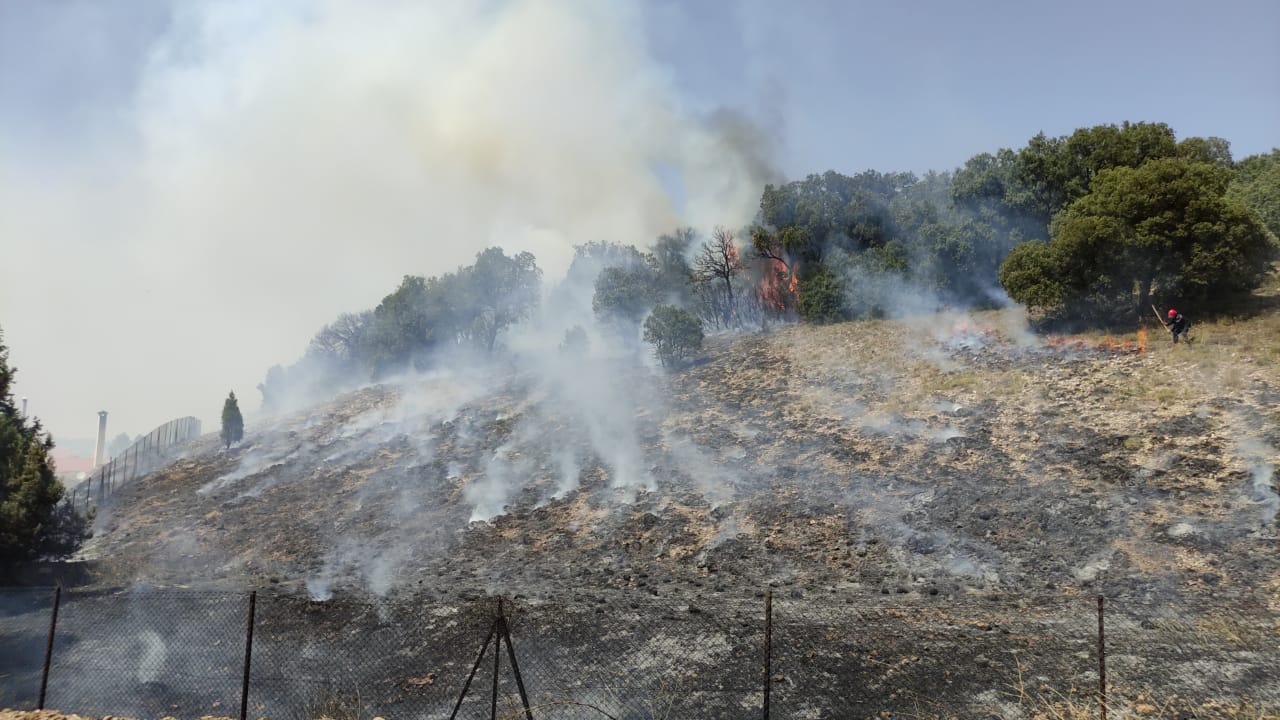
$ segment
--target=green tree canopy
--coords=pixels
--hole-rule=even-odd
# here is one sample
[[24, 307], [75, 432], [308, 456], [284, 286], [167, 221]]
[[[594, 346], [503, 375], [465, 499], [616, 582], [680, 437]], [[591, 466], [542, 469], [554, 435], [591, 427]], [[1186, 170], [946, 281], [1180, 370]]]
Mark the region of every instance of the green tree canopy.
[[1020, 240], [1043, 238], [1054, 216], [1072, 202], [1089, 193], [1092, 180], [1103, 170], [1119, 167], [1137, 167], [1153, 159], [1201, 153], [1207, 161], [1220, 149], [1213, 139], [1190, 142], [1181, 151], [1172, 129], [1163, 123], [1120, 123], [1078, 129], [1068, 136], [1049, 137], [1042, 133], [1031, 138], [1022, 150], [1002, 149], [995, 154], [982, 154], [970, 159], [956, 175], [953, 192], [956, 203], [972, 210], [994, 225], [1005, 225], [1021, 234]]
[[640, 263], [625, 267], [607, 267], [595, 279], [592, 303], [593, 312], [600, 318], [633, 330], [660, 299], [661, 293], [658, 275], [652, 266], [646, 263]]
[[490, 353], [493, 349], [498, 335], [508, 327], [528, 317], [537, 306], [540, 298], [541, 270], [537, 267], [535, 257], [528, 251], [509, 257], [499, 248], [491, 247], [478, 254], [475, 265], [460, 270], [456, 277], [458, 308], [462, 317], [457, 320], [466, 337]]
[[1136, 307], [1143, 314], [1154, 292], [1171, 301], [1199, 303], [1202, 308], [1212, 308], [1234, 294], [1257, 287], [1276, 255], [1276, 243], [1254, 214], [1226, 193], [1231, 172], [1219, 166], [1178, 157], [1154, 159], [1137, 168], [1115, 167], [1098, 173], [1088, 194], [1073, 203], [1056, 219], [1049, 244], [1017, 247], [1001, 268], [1000, 280], [1012, 298], [1029, 305], [1102, 315]]
[[1229, 196], [1243, 203], [1258, 215], [1273, 235], [1280, 237], [1280, 147], [1266, 154], [1255, 155], [1243, 159], [1236, 167], [1236, 174], [1229, 188]]
[[893, 198], [918, 181], [912, 173], [885, 173], [870, 170], [850, 176], [831, 171], [819, 175], [811, 175], [801, 181], [765, 187], [760, 201], [760, 223], [752, 232], [753, 245], [760, 255], [781, 260], [789, 266], [799, 263], [801, 273], [807, 273], [806, 266], [813, 265], [813, 273], [825, 254], [835, 250], [855, 252], [885, 244], [895, 236], [894, 215], [890, 208]]
[[815, 323], [822, 324], [840, 321], [846, 317], [842, 283], [832, 271], [825, 267], [801, 284], [797, 308], [802, 319]]
[[232, 444], [240, 442], [243, 438], [244, 423], [237, 399], [233, 390], [224, 402], [221, 418], [221, 438], [227, 448]]
[[54, 464], [48, 453], [55, 447], [52, 438], [41, 429], [40, 422], [24, 418], [14, 405], [11, 389], [16, 370], [8, 365], [8, 351], [0, 331], [0, 564], [42, 557], [62, 557], [71, 553], [88, 535], [86, 522], [66, 505], [58, 505], [64, 493], [56, 477]]

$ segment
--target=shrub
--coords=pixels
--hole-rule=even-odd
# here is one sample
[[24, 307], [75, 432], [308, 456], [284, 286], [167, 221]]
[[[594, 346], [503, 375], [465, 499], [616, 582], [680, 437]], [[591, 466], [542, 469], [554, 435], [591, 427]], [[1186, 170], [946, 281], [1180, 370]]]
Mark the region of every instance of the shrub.
[[835, 274], [825, 267], [801, 284], [799, 301], [797, 306], [801, 318], [808, 322], [823, 324], [837, 322], [845, 318], [842, 284]]
[[668, 305], [658, 305], [643, 324], [643, 339], [654, 346], [655, 353], [665, 367], [677, 366], [687, 361], [690, 357], [701, 349], [704, 338], [701, 320], [687, 311]]
[[567, 330], [561, 343], [560, 348], [562, 352], [569, 354], [581, 356], [586, 354], [589, 348], [589, 339], [584, 329], [580, 325], [575, 325]]

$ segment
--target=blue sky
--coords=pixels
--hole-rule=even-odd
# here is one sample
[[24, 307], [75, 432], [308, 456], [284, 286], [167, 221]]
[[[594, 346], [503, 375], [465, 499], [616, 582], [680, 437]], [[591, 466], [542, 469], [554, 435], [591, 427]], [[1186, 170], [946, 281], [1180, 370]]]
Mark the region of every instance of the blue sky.
[[978, 152], [1021, 145], [1036, 132], [1064, 135], [1079, 127], [1126, 120], [1168, 122], [1179, 135], [1216, 135], [1231, 140], [1236, 157], [1267, 151], [1280, 144], [1280, 3], [1263, 0], [1228, 0], [1224, 2], [1089, 0], [1068, 3], [982, 0], [975, 2], [799, 2], [788, 12], [778, 3], [668, 3], [651, 32], [656, 54], [675, 68], [674, 77], [688, 95], [749, 108], [780, 132], [784, 170], [789, 176], [823, 170], [952, 168]]
[[[788, 8], [777, 2], [662, 1], [646, 3], [643, 12], [652, 53], [691, 103], [708, 111], [724, 105], [747, 112], [778, 141], [778, 162], [789, 177], [827, 170], [952, 168], [974, 153], [1021, 144], [1034, 133], [1065, 134], [1078, 127], [1125, 120], [1167, 121], [1179, 135], [1216, 135], [1230, 140], [1237, 158], [1280, 146], [1280, 4], [1271, 0], [1034, 2], [1005, 0], [962, 2], [876, 2], [801, 1]], [[125, 2], [0, 0], [0, 124], [29, 142], [67, 150], [113, 117], [130, 93], [152, 44], [170, 19], [170, 5], [160, 0], [129, 0]]]
[[[1259, 0], [1132, 2], [854, 2], [498, 0], [453, 0], [0, 0], [0, 325], [20, 371], [18, 388], [59, 437], [90, 435], [99, 409], [112, 411], [112, 432], [142, 433], [176, 416], [197, 415], [212, 423], [230, 386], [251, 412], [266, 368], [298, 358], [313, 332], [340, 313], [373, 307], [407, 272], [429, 275], [454, 269], [487, 245], [534, 251], [550, 279], [566, 266], [574, 244], [599, 239], [643, 244], [679, 223], [743, 225], [759, 198], [761, 160], [790, 179], [825, 171], [953, 169], [975, 154], [1100, 123], [1160, 120], [1179, 134], [1226, 137], [1237, 158], [1280, 146], [1280, 2]], [[758, 131], [729, 135], [711, 120], [727, 111], [750, 121]], [[146, 333], [123, 332], [147, 317]], [[96, 348], [92, 365], [79, 350]]]

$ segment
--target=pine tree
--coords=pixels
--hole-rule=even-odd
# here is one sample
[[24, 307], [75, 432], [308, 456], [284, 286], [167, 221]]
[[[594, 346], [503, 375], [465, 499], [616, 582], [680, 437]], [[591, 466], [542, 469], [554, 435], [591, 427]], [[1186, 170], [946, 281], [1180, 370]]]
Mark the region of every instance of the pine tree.
[[232, 443], [238, 443], [243, 437], [243, 418], [235, 395], [232, 390], [224, 403], [221, 419], [221, 437], [228, 450]]
[[28, 421], [16, 409], [10, 392], [15, 371], [8, 366], [8, 352], [0, 332], [0, 563], [44, 557], [61, 557], [70, 554], [88, 535], [86, 521], [67, 507], [58, 505], [64, 494], [49, 453], [55, 444], [42, 429], [38, 421]]

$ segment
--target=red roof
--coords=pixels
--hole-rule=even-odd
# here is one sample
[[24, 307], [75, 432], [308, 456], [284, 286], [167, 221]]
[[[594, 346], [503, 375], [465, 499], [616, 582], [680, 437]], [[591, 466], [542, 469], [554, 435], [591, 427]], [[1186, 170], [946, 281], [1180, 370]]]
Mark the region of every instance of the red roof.
[[58, 448], [55, 448], [51, 454], [56, 466], [56, 471], [60, 474], [64, 473], [85, 472], [92, 470], [92, 458], [81, 456], [72, 451]]

